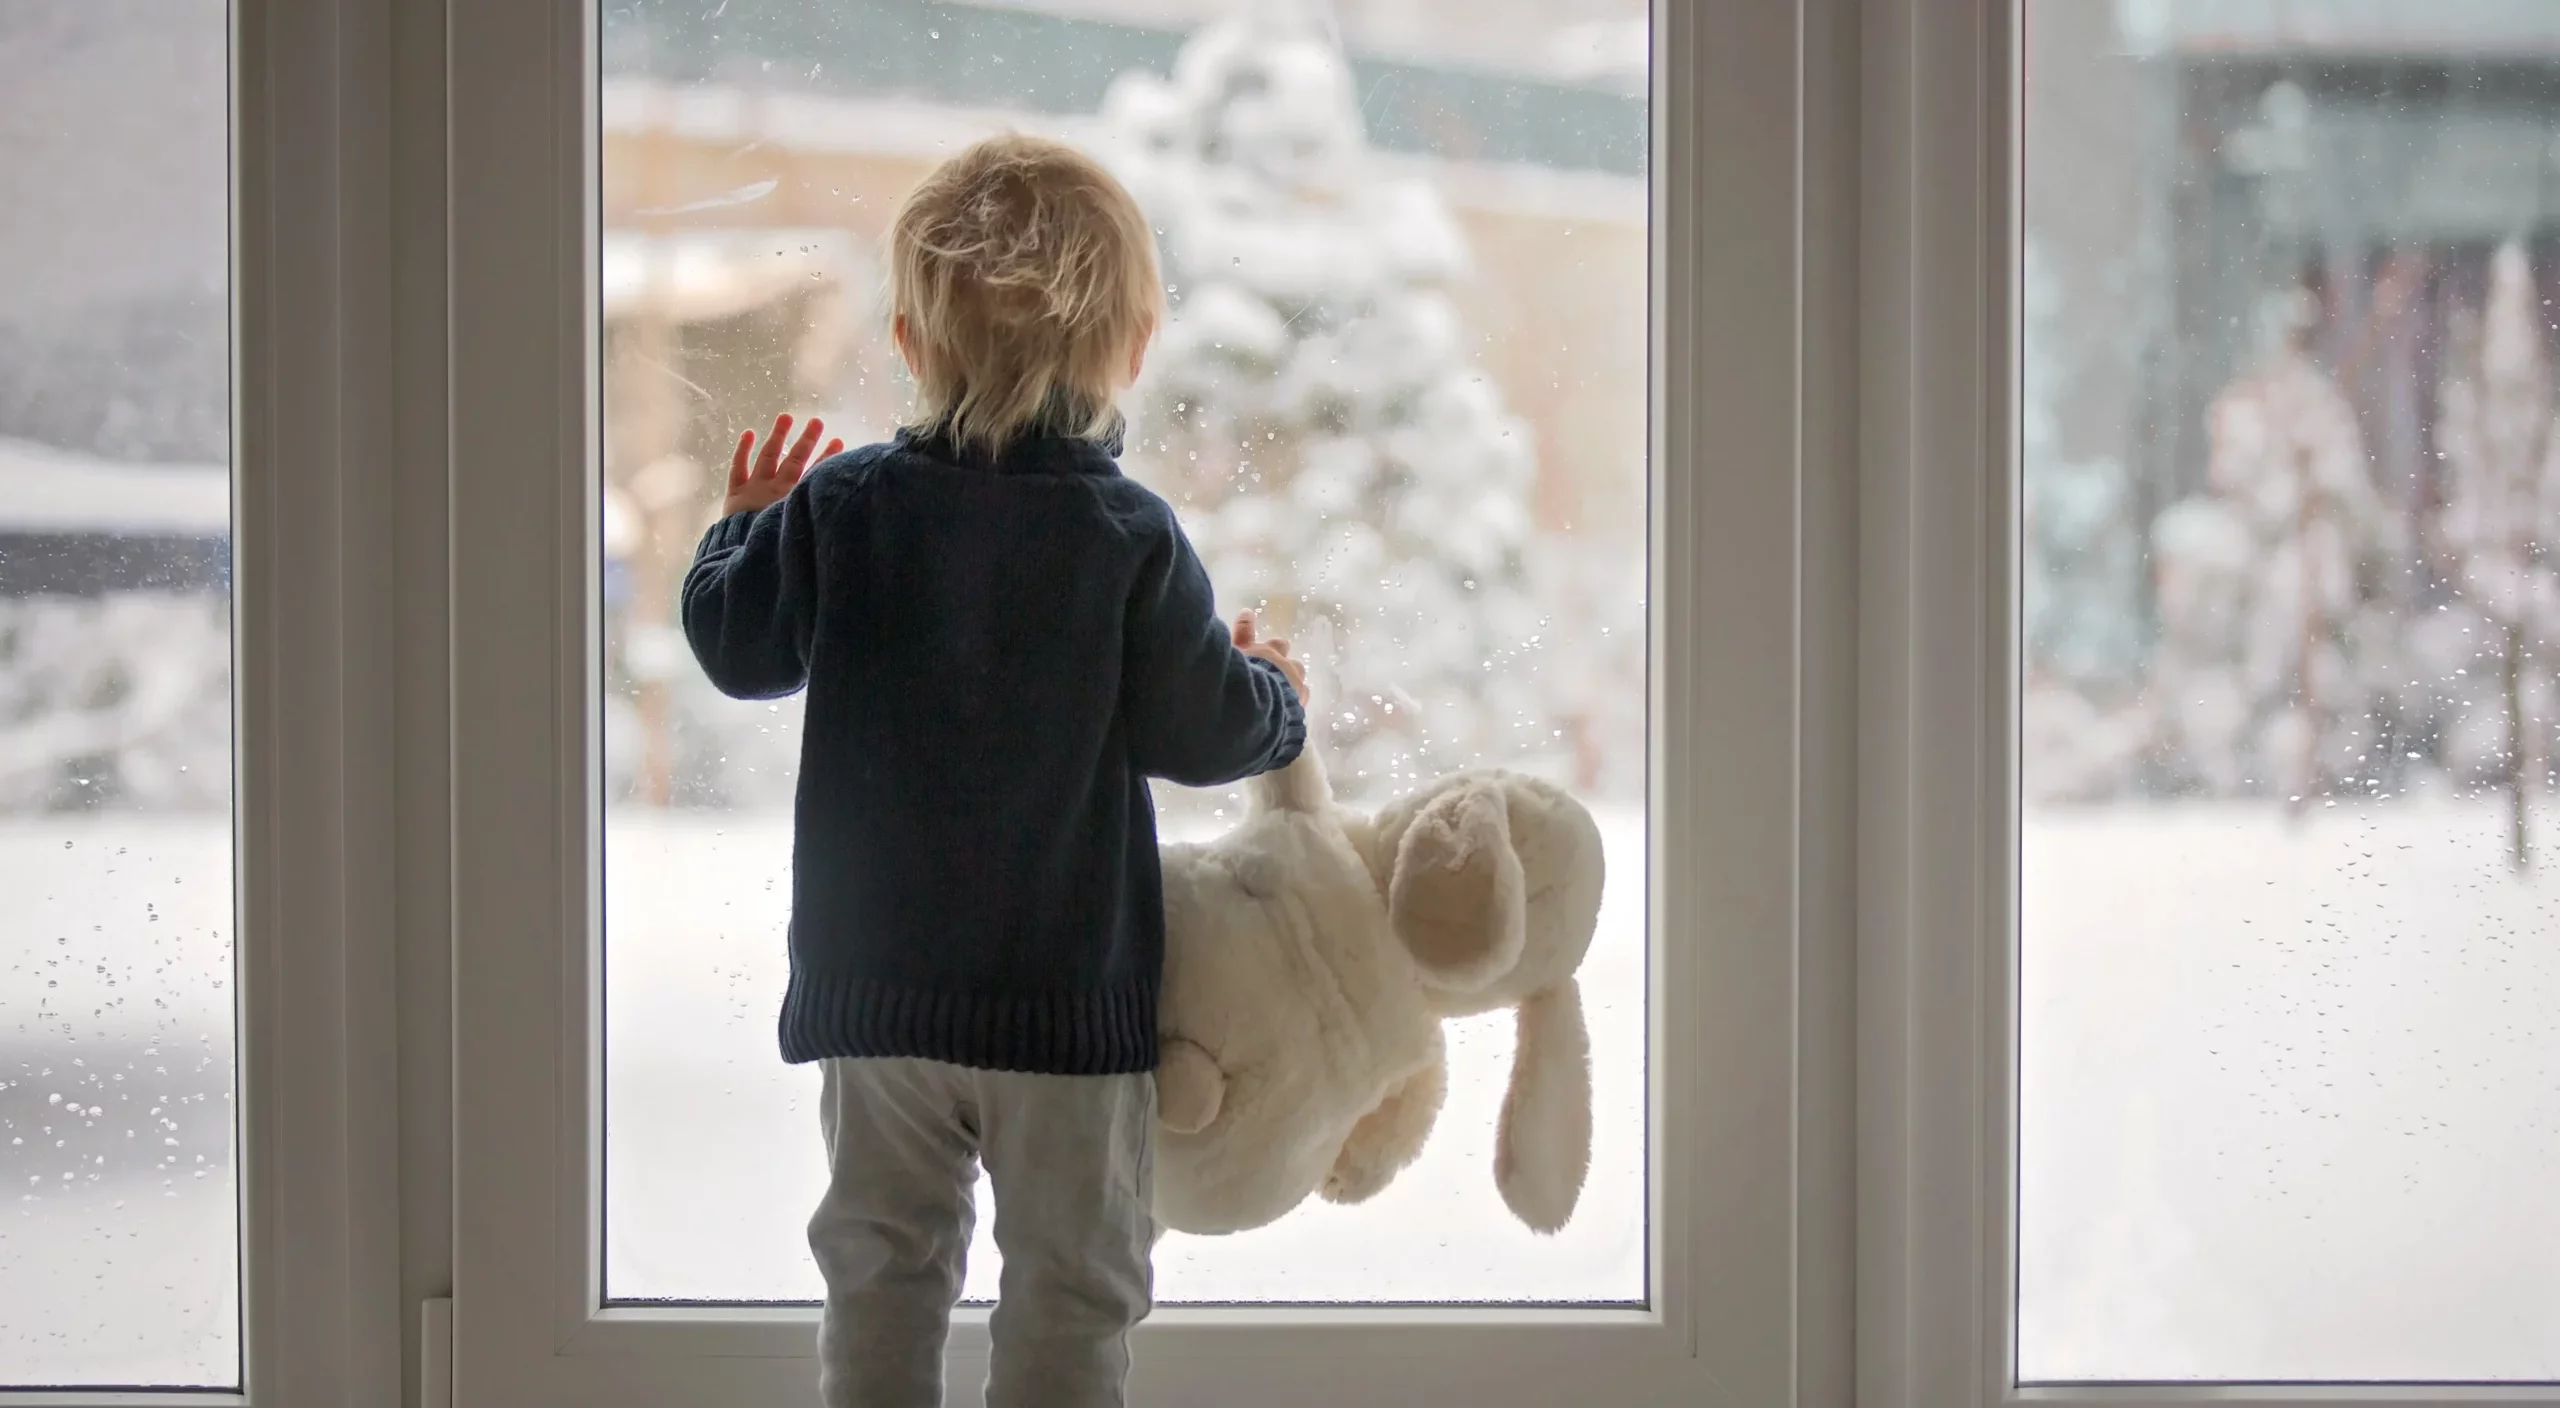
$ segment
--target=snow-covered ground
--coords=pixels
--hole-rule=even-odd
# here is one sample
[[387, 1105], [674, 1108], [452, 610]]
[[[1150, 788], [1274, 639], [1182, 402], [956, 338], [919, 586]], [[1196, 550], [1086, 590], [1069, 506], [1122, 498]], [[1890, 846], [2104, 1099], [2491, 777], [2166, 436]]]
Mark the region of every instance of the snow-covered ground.
[[[2038, 814], [2024, 854], [2023, 1360], [2035, 1378], [2544, 1377], [2560, 1375], [2560, 1194], [2560, 879], [2510, 872], [2497, 808], [2409, 804], [2316, 812], [2299, 828], [2258, 806]], [[0, 1380], [229, 1381], [233, 1352], [226, 1081], [221, 1066], [227, 847], [216, 827], [89, 819], [0, 827], [0, 1167]], [[809, 1077], [773, 1057], [784, 835], [777, 818], [622, 817], [613, 831], [608, 1259], [617, 1295], [802, 1297], [813, 1290], [799, 1237], [820, 1174]], [[1601, 1104], [1598, 1162], [1583, 1214], [1562, 1238], [1540, 1242], [1510, 1223], [1491, 1193], [1488, 1146], [1509, 1031], [1498, 1019], [1462, 1033], [1449, 1111], [1426, 1160], [1370, 1208], [1311, 1208], [1262, 1234], [1165, 1245], [1160, 1288], [1167, 1299], [1615, 1299], [1641, 1294], [1640, 951], [1633, 864], [1623, 860], [1590, 977]], [[1641, 855], [1639, 819], [1617, 814], [1607, 824], [1613, 856]], [[990, 1289], [993, 1253], [981, 1251], [971, 1291]]]
[[[2263, 805], [2031, 815], [2022, 850], [2021, 1361], [2029, 1379], [2551, 1379], [2560, 1375], [2560, 875], [2509, 870], [2502, 807], [2422, 804], [2317, 810], [2297, 829]], [[2534, 822], [2550, 838], [2560, 816]]]
[[124, 815], [9, 820], [0, 832], [0, 1078], [0, 1383], [228, 1386], [238, 1383], [230, 987], [232, 901], [230, 836], [217, 819], [170, 821]]
[[169, 1191], [147, 1182], [36, 1195], [21, 1194], [0, 1207], [0, 1388], [22, 1385], [232, 1389], [240, 1382], [234, 1187], [227, 1168]]
[[[779, 817], [703, 819], [625, 813], [608, 826], [606, 1266], [608, 1293], [625, 1297], [814, 1299], [818, 1291], [802, 1231], [823, 1187], [813, 1072], [780, 1065], [773, 1026], [785, 978], [787, 821]], [[1158, 1250], [1158, 1296], [1168, 1301], [1640, 1301], [1645, 1297], [1643, 1073], [1642, 815], [1624, 812], [1607, 817], [1603, 841], [1614, 864], [1599, 938], [1583, 973], [1594, 1046], [1596, 1125], [1593, 1169], [1581, 1211], [1561, 1235], [1540, 1239], [1512, 1220], [1492, 1187], [1492, 1139], [1512, 1041], [1507, 1016], [1477, 1019], [1452, 1028], [1451, 1096], [1426, 1155], [1381, 1197], [1354, 1209], [1312, 1202], [1274, 1228], [1226, 1239], [1169, 1236]], [[982, 1206], [967, 1293], [991, 1299], [998, 1266]]]

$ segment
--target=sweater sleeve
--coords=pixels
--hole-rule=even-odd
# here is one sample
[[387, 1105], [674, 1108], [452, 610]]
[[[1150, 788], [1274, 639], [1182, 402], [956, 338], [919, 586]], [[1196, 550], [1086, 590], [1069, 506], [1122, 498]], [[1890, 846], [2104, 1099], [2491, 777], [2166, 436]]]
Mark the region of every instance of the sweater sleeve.
[[1167, 537], [1142, 571], [1130, 604], [1125, 697], [1133, 757], [1141, 772], [1186, 786], [1218, 786], [1286, 766], [1297, 758], [1305, 745], [1306, 723], [1298, 695], [1278, 667], [1239, 652], [1226, 625], [1217, 616], [1211, 584], [1191, 545], [1167, 515]]
[[757, 512], [732, 514], [714, 525], [703, 537], [682, 587], [681, 618], [687, 641], [710, 681], [725, 694], [739, 699], [775, 699], [805, 687], [816, 611], [816, 554], [808, 480], [782, 501]]

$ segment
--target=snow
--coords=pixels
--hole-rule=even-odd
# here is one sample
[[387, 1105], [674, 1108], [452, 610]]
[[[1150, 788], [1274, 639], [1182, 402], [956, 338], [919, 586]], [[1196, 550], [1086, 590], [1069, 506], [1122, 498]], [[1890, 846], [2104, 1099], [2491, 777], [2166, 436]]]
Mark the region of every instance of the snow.
[[[780, 1065], [773, 1027], [788, 969], [782, 943], [788, 819], [769, 815], [718, 819], [625, 810], [608, 825], [607, 1288], [626, 1298], [814, 1299], [819, 1291], [802, 1232], [823, 1188], [813, 1071]], [[1425, 1156], [1378, 1199], [1355, 1209], [1312, 1202], [1270, 1230], [1229, 1238], [1168, 1237], [1157, 1251], [1158, 1297], [1172, 1301], [1640, 1301], [1645, 1298], [1642, 815], [1606, 812], [1603, 845], [1617, 864], [1583, 982], [1594, 1046], [1596, 1125], [1593, 1174], [1575, 1222], [1551, 1240], [1528, 1233], [1505, 1210], [1492, 1184], [1492, 1138], [1512, 1045], [1507, 1013], [1452, 1025], [1450, 1099]], [[998, 1270], [983, 1189], [967, 1294], [992, 1298]], [[758, 876], [753, 882], [705, 883], [705, 876]]]
[[1649, 82], [1652, 38], [1650, 17], [1584, 21], [1558, 29], [1548, 42], [1547, 65], [1556, 76], [1572, 82], [1608, 84], [1629, 91], [1643, 92]]
[[1025, 115], [901, 97], [857, 97], [785, 92], [709, 83], [666, 84], [630, 77], [605, 79], [598, 92], [600, 131], [608, 136], [654, 131], [732, 149], [753, 142], [770, 142], [804, 154], [855, 153], [941, 160], [972, 142], [1019, 122]]
[[2511, 871], [2499, 805], [2322, 806], [2291, 827], [2263, 802], [2030, 814], [2022, 849], [2021, 1370], [2032, 1380], [2560, 1378], [2560, 1207], [2549, 1178], [2560, 1152], [2560, 952], [2552, 947], [2560, 879]]
[[[2274, 803], [2191, 803], [2030, 812], [2023, 851], [2022, 1364], [2037, 1378], [2549, 1377], [2560, 1373], [2560, 1210], [2548, 1177], [2560, 1154], [2560, 949], [2560, 878], [2508, 868], [2502, 803], [2407, 802], [2316, 807], [2290, 822]], [[222, 1097], [229, 847], [218, 823], [107, 815], [18, 820], [0, 827], [0, 969], [0, 1193], [39, 1179], [40, 1202], [0, 1203], [0, 1378], [227, 1374], [226, 1145], [180, 1146], [176, 1178], [163, 1149], [120, 1155], [127, 1093], [178, 1100], [179, 1139], [198, 1139]], [[609, 1271], [617, 1294], [802, 1296], [811, 1290], [799, 1230], [815, 1198], [820, 1162], [808, 1074], [780, 1066], [772, 1041], [787, 830], [779, 814], [619, 813], [611, 824]], [[1508, 1031], [1497, 1021], [1462, 1033], [1450, 1106], [1428, 1156], [1370, 1209], [1313, 1208], [1263, 1233], [1163, 1248], [1165, 1298], [1625, 1297], [1641, 1291], [1641, 947], [1631, 865], [1621, 862], [1589, 967], [1601, 1116], [1593, 1189], [1565, 1237], [1541, 1242], [1511, 1224], [1490, 1191], [1488, 1144]], [[61, 1115], [47, 1092], [103, 1112], [71, 1135], [109, 1140], [103, 1166], [25, 1136]], [[1640, 818], [1604, 813], [1611, 855], [1641, 855]], [[977, 1258], [972, 1292], [988, 1288], [992, 1253]]]
[[132, 1387], [234, 1389], [239, 1383], [238, 1259], [233, 1212], [236, 1187], [227, 1168], [169, 1191], [147, 1185], [28, 1193], [21, 1178], [0, 1205], [0, 1385], [100, 1384]]
[[0, 814], [120, 807], [155, 810], [219, 808], [228, 802], [232, 757], [230, 601], [220, 595], [121, 591], [98, 598], [0, 597]]
[[25, 440], [0, 437], [0, 532], [150, 534], [228, 537], [231, 523], [231, 482], [226, 468], [218, 464], [144, 464], [107, 460]]
[[223, 1386], [237, 1383], [237, 1252], [234, 1217], [231, 1018], [232, 844], [219, 819], [161, 820], [129, 813], [0, 820], [0, 986], [0, 1382]]

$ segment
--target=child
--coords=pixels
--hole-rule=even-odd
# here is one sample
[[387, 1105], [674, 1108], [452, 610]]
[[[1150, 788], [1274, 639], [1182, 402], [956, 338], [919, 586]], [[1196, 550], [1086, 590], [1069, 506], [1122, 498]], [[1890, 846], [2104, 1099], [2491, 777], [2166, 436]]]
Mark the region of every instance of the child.
[[822, 429], [813, 419], [785, 452], [786, 415], [750, 463], [753, 431], [737, 442], [723, 519], [705, 536], [683, 588], [684, 630], [712, 682], [740, 699], [808, 692], [795, 818], [791, 976], [779, 1027], [785, 1060], [821, 1063], [831, 1182], [809, 1229], [827, 1291], [820, 1340], [822, 1398], [829, 1408], [929, 1408], [942, 1400], [944, 1342], [973, 1226], [976, 1163], [992, 1178], [1002, 1273], [986, 1399], [991, 1408], [1100, 1408], [1123, 1403], [1130, 1330], [1151, 1308], [1151, 1151], [1164, 904], [1148, 777], [1215, 786], [1289, 764], [1304, 744], [1304, 675], [1282, 640], [1257, 640], [1250, 615], [1223, 627], [1205, 573], [1164, 501], [1119, 473], [1117, 395], [1133, 381], [1163, 305], [1149, 227], [1127, 192], [1092, 159], [1049, 141], [1007, 136], [975, 145], [932, 173], [898, 212], [890, 237], [893, 333], [918, 389], [915, 418], [891, 440], [807, 466]]

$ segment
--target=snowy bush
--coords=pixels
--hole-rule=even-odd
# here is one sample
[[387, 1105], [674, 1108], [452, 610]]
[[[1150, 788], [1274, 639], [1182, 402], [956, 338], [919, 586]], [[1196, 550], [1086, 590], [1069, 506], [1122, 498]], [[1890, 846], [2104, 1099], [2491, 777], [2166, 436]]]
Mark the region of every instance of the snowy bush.
[[53, 314], [0, 321], [0, 436], [23, 438], [108, 458], [168, 462], [221, 463], [229, 454], [228, 306], [218, 288], [84, 304]]
[[98, 809], [217, 810], [229, 804], [231, 763], [231, 637], [228, 599], [215, 596], [125, 592], [94, 599], [55, 597], [0, 599], [0, 813]]
[[1466, 250], [1448, 206], [1425, 180], [1393, 171], [1368, 149], [1347, 64], [1312, 22], [1273, 6], [1196, 33], [1168, 78], [1132, 72], [1111, 90], [1102, 119], [1115, 163], [1159, 228], [1171, 309], [1132, 407], [1132, 468], [1177, 504], [1229, 610], [1258, 605], [1315, 655], [1323, 732], [1339, 786], [1352, 793], [1482, 761], [1515, 763], [1569, 752], [1546, 649], [1560, 633], [1597, 633], [1597, 623], [1552, 618], [1534, 589], [1530, 434], [1474, 359], [1472, 340], [1444, 289], [1466, 272]]

